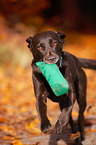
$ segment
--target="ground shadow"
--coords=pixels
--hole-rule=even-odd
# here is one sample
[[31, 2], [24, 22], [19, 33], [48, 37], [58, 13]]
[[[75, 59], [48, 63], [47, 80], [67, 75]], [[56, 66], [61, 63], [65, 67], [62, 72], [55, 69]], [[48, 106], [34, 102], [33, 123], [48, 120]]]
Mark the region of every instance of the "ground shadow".
[[54, 129], [53, 131], [52, 131], [50, 135], [49, 145], [58, 145], [58, 141], [62, 140], [62, 143], [64, 140], [65, 144], [69, 145], [72, 144], [70, 145], [74, 144], [74, 141], [71, 140], [71, 133], [72, 135], [71, 129], [65, 129], [67, 130], [63, 131], [63, 133], [59, 135], [56, 134]]
[[[63, 133], [59, 135], [56, 134], [54, 129], [53, 131], [52, 131], [50, 135], [49, 145], [58, 145], [58, 141], [61, 140], [63, 141], [61, 142], [63, 142], [67, 145], [73, 145], [74, 143], [73, 139], [72, 141], [71, 138], [72, 131], [70, 127], [70, 126], [64, 131], [63, 132]], [[96, 118], [89, 118], [84, 120], [84, 124], [85, 128], [84, 126], [85, 130], [84, 128], [85, 131], [87, 126], [88, 127], [91, 128], [92, 126], [92, 125], [96, 124]], [[77, 120], [74, 121], [77, 126]]]

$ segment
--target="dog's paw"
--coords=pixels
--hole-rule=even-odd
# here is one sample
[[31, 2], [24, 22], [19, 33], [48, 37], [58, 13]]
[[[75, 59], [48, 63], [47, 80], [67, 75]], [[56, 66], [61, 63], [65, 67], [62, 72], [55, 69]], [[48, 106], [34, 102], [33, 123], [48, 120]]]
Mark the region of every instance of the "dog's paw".
[[50, 133], [53, 129], [52, 125], [50, 124], [49, 120], [47, 121], [45, 121], [41, 123], [41, 129], [42, 133]]
[[55, 130], [56, 134], [60, 134], [67, 128], [67, 124], [60, 124], [59, 120], [58, 120], [55, 126]]

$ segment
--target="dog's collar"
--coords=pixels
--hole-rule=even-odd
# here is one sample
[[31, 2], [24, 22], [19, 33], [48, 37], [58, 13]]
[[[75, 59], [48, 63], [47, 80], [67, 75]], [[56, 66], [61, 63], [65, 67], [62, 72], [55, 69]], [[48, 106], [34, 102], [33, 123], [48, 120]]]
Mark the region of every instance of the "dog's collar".
[[61, 55], [58, 62], [57, 61], [57, 65], [60, 69], [62, 67], [63, 57]]
[[60, 58], [59, 65], [60, 69], [62, 66], [62, 61], [63, 57], [61, 56]]

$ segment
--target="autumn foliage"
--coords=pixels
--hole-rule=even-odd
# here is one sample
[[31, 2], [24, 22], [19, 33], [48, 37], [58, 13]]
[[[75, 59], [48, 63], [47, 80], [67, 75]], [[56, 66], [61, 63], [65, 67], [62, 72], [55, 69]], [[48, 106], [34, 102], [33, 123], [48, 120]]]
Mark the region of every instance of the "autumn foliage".
[[[31, 54], [28, 49], [25, 41], [26, 39], [29, 35], [32, 35], [36, 32], [32, 29], [27, 28], [23, 23], [18, 26], [18, 30], [22, 25], [22, 33], [17, 33], [17, 32], [6, 27], [4, 18], [0, 17], [0, 52], [0, 144], [4, 144], [2, 143], [13, 145], [23, 145], [24, 143], [24, 138], [26, 141], [28, 137], [32, 137], [42, 135], [41, 131], [40, 130], [40, 124], [35, 105], [36, 100], [35, 99], [32, 81], [31, 75], [32, 77], [31, 62], [32, 58]], [[88, 35], [73, 33], [69, 33], [71, 34], [66, 34], [67, 36], [66, 41], [66, 45], [64, 46], [64, 50], [69, 52], [79, 57], [96, 59], [96, 35]], [[88, 117], [92, 116], [96, 116], [96, 71], [90, 70], [85, 70], [86, 74], [88, 78], [87, 101], [88, 104], [85, 113], [85, 117], [86, 119], [85, 124], [87, 127], [85, 130], [86, 135], [90, 133], [91, 132], [96, 132], [96, 129], [90, 129], [90, 119], [88, 122]], [[48, 115], [53, 125], [56, 121], [60, 113], [59, 110], [58, 104], [52, 102], [48, 100]], [[76, 107], [73, 111], [73, 118], [77, 119], [78, 113], [78, 108], [76, 105]], [[75, 135], [71, 136], [71, 139], [73, 139], [77, 136], [80, 134]], [[96, 124], [95, 120], [91, 121], [91, 123]], [[39, 141], [38, 143], [37, 141], [36, 145], [40, 145]], [[29, 144], [28, 142], [26, 145]], [[56, 112], [58, 113], [53, 113]]]

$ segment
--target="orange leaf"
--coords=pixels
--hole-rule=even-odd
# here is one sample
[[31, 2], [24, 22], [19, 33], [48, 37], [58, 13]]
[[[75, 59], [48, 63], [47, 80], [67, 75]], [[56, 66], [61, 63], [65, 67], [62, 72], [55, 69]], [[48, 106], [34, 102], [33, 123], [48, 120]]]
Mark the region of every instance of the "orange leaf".
[[12, 142], [12, 145], [23, 145], [21, 141], [20, 140], [16, 140]]
[[34, 145], [41, 145], [40, 142], [38, 142]]
[[0, 118], [0, 123], [3, 123], [7, 120], [5, 118]]
[[5, 140], [14, 140], [15, 138], [16, 137], [12, 137], [4, 135], [2, 139]]
[[71, 140], [73, 140], [80, 137], [80, 132], [75, 133], [77, 134], [72, 134], [71, 136]]

